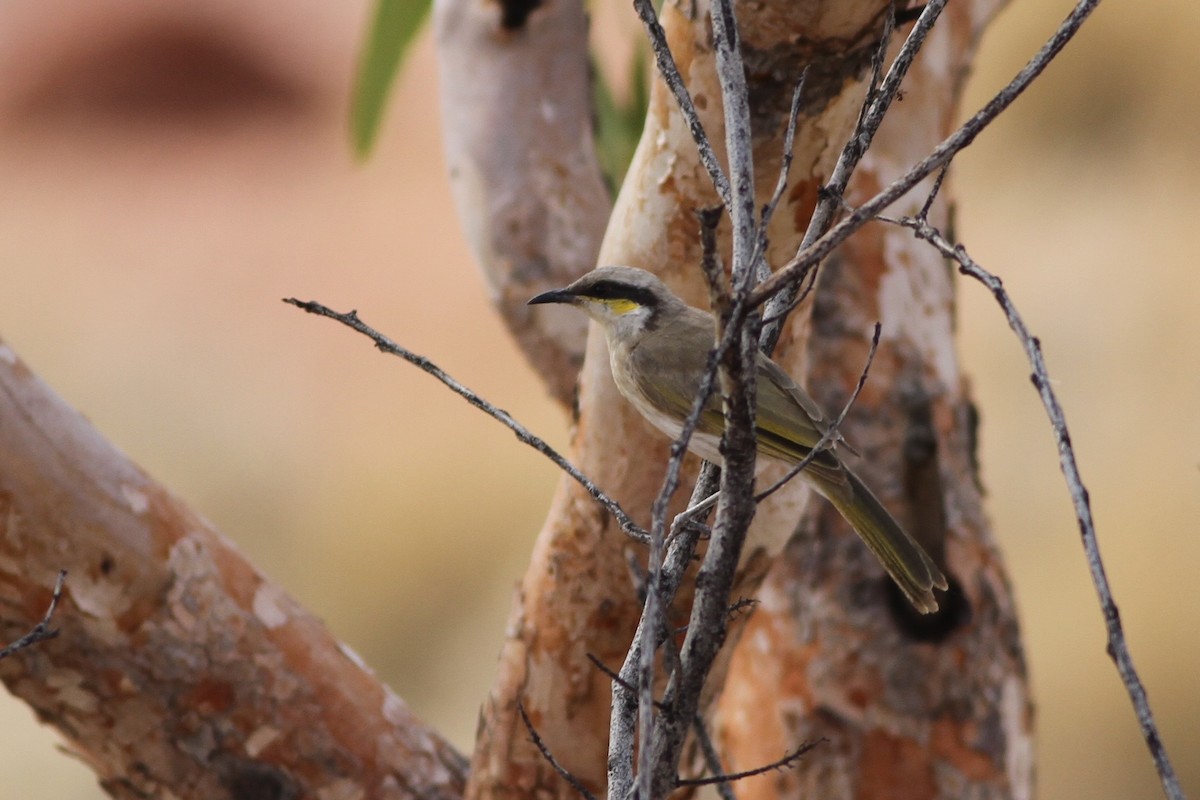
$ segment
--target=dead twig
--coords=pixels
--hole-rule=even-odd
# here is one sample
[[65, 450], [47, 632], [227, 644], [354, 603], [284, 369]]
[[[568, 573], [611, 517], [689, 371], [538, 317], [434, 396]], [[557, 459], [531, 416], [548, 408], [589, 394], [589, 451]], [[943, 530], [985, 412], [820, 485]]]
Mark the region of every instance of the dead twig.
[[286, 298], [282, 301], [307, 312], [332, 319], [370, 338], [381, 351], [401, 358], [431, 375], [468, 402], [510, 429], [520, 441], [542, 454], [574, 479], [614, 517], [625, 534], [642, 543], [649, 543], [649, 534], [633, 522], [616, 501], [607, 495], [579, 470], [546, 442], [529, 431], [507, 412], [497, 407], [459, 382], [428, 359], [404, 348], [362, 321], [355, 311], [337, 312], [315, 301], [301, 301], [295, 298]]
[[63, 569], [58, 572], [48, 607], [42, 619], [26, 634], [0, 649], [0, 661], [20, 651], [43, 641], [55, 638], [59, 635], [59, 630], [50, 628], [50, 623], [60, 601], [65, 582], [67, 571]]
[[1053, 430], [1060, 464], [1073, 505], [1089, 570], [1103, 616], [1107, 634], [1107, 652], [1115, 664], [1134, 709], [1144, 739], [1154, 762], [1165, 795], [1172, 800], [1183, 800], [1184, 794], [1154, 718], [1144, 686], [1134, 665], [1100, 552], [1088, 491], [1082, 480], [1064, 413], [1053, 389], [1039, 339], [1030, 332], [999, 277], [986, 270], [973, 259], [962, 245], [953, 243], [924, 217], [930, 203], [923, 205], [923, 216], [885, 220], [911, 229], [916, 237], [927, 242], [945, 257], [957, 263], [959, 272], [980, 282], [991, 292], [1024, 350], [1032, 370], [1030, 378], [1041, 400]]
[[579, 795], [587, 800], [598, 800], [595, 796], [571, 773], [558, 762], [541, 738], [528, 716], [523, 703], [517, 701], [517, 710], [530, 736], [531, 740], [542, 756], [552, 767]]
[[814, 741], [803, 743], [796, 749], [775, 761], [753, 769], [730, 774], [716, 775], [695, 779], [679, 779], [676, 785], [682, 787], [689, 786], [695, 787], [716, 784], [728, 784], [739, 780], [790, 767], [803, 756], [828, 740], [823, 737]]

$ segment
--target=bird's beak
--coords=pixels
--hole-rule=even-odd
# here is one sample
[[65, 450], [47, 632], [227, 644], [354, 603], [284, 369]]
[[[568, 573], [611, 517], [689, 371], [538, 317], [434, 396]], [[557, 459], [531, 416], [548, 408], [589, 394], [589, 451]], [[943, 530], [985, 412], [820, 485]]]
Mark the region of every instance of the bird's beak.
[[564, 289], [556, 289], [539, 294], [527, 301], [528, 305], [556, 303], [571, 303], [578, 299], [576, 295], [568, 290]]

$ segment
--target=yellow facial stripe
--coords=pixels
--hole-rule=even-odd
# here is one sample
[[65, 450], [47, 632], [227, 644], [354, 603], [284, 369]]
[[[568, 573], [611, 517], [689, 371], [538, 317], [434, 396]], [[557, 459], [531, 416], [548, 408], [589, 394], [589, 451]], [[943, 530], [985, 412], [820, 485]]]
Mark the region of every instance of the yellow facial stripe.
[[618, 298], [616, 299], [606, 299], [598, 299], [598, 301], [604, 304], [614, 313], [618, 315], [624, 315], [640, 307], [638, 304], [631, 300]]

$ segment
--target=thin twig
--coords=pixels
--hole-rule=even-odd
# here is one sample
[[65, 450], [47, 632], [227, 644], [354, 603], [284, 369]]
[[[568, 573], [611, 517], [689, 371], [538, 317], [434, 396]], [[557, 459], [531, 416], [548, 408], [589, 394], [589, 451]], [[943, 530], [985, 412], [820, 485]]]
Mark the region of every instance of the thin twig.
[[67, 571], [63, 569], [58, 572], [48, 607], [42, 619], [26, 634], [0, 649], [0, 661], [24, 649], [43, 641], [56, 638], [60, 631], [49, 627], [61, 597], [65, 582]]
[[[853, 391], [839, 414], [827, 428], [820, 439], [803, 459], [790, 469], [788, 473], [765, 490], [756, 495], [754, 499], [756, 503], [761, 502], [787, 484], [809, 465], [827, 446], [838, 439], [840, 427], [865, 385], [881, 337], [881, 325], [876, 321], [873, 332], [871, 343], [865, 364]], [[675, 524], [691, 521], [695, 516], [710, 509], [719, 500], [719, 493], [713, 493], [686, 509], [677, 516]]]
[[770, 274], [770, 267], [766, 260], [769, 243], [768, 226], [788, 186], [788, 180], [794, 156], [794, 139], [804, 88], [810, 68], [806, 65], [794, 89], [786, 127], [778, 177], [772, 196], [761, 211], [755, 260], [759, 280], [765, 280]]
[[[712, 774], [711, 778], [691, 779], [677, 779], [676, 786], [715, 784], [722, 800], [736, 800], [731, 784], [736, 778], [726, 775], [718, 753], [701, 715], [697, 714], [693, 722], [693, 731], [708, 769]], [[705, 781], [705, 784], [695, 783], [691, 781]]]
[[935, 171], [948, 164], [955, 155], [967, 146], [1036, 79], [1079, 29], [1101, 0], [1079, 0], [1076, 6], [1038, 52], [1013, 79], [984, 106], [924, 158], [886, 188], [864, 203], [810, 244], [804, 247], [785, 265], [753, 291], [749, 302], [761, 304], [780, 292], [801, 282], [814, 264], [818, 263], [851, 235]]
[[307, 312], [335, 320], [370, 338], [381, 351], [401, 358], [431, 375], [468, 402], [510, 429], [520, 441], [542, 454], [574, 479], [613, 516], [624, 533], [639, 542], [648, 543], [650, 538], [648, 533], [633, 522], [616, 501], [612, 499], [579, 470], [546, 442], [532, 433], [508, 413], [492, 404], [459, 382], [427, 358], [411, 352], [360, 320], [355, 310], [342, 314], [314, 301], [300, 301], [295, 298], [285, 298], [283, 302], [293, 305]]
[[881, 337], [881, 324], [876, 322], [874, 328], [870, 347], [867, 356], [866, 362], [853, 391], [839, 414], [824, 432], [816, 444], [804, 458], [789, 470], [787, 474], [765, 490], [755, 496], [755, 503], [760, 502], [781, 488], [802, 472], [823, 450], [838, 439], [840, 427], [865, 385]]
[[960, 273], [976, 279], [992, 293], [1024, 350], [1032, 368], [1031, 380], [1041, 399], [1055, 436], [1060, 464], [1074, 508], [1089, 569], [1104, 619], [1108, 639], [1107, 652], [1115, 664], [1133, 706], [1142, 734], [1153, 760], [1165, 795], [1172, 800], [1183, 800], [1184, 795], [1153, 716], [1144, 686], [1134, 666], [1118, 611], [1100, 553], [1088, 491], [1081, 477], [1063, 410], [1054, 391], [1038, 338], [1031, 334], [999, 277], [989, 272], [971, 258], [961, 244], [953, 244], [935, 227], [922, 218], [905, 217], [898, 222], [913, 230], [915, 237], [928, 242], [944, 256], [958, 263]]
[[726, 784], [772, 771], [788, 768], [801, 757], [828, 740], [823, 737], [816, 740], [802, 744], [795, 750], [787, 754], [778, 760], [753, 769], [730, 774], [716, 775], [704, 778], [692, 779], [679, 779], [676, 785], [680, 787], [690, 786], [692, 787], [716, 784]]
[[940, 192], [949, 169], [949, 163], [941, 168], [917, 216], [921, 220], [927, 220], [933, 204]]
[[[873, 59], [873, 77], [865, 98], [855, 130], [844, 146], [828, 182], [823, 188], [798, 250], [798, 257], [808, 250], [828, 232], [843, 202], [844, 194], [855, 169], [873, 140], [912, 63], [948, 0], [931, 0], [925, 7], [883, 80], [876, 86], [895, 23], [891, 8], [885, 18], [883, 35]], [[807, 280], [808, 292], [815, 283], [815, 268], [821, 259], [812, 259], [795, 277], [770, 298], [764, 310], [764, 317], [772, 321], [764, 324], [763, 349], [769, 356], [777, 342], [788, 313], [795, 305]], [[764, 286], [778, 282], [778, 276], [788, 269], [791, 263], [758, 288], [754, 296], [769, 297]]]
[[[595, 654], [589, 652], [584, 655], [598, 670], [611, 680], [619, 684], [628, 691], [635, 694], [637, 693], [637, 687], [624, 680], [617, 671], [604, 664]], [[654, 699], [653, 704], [656, 708], [665, 709], [665, 707], [660, 700]]]
[[634, 0], [634, 7], [646, 30], [660, 75], [674, 96], [694, 141], [697, 145], [701, 162], [707, 171], [720, 199], [725, 206], [729, 207], [732, 195], [729, 181], [703, 128], [693, 102], [668, 46], [664, 30], [659, 22], [652, 0]]
[[785, 132], [780, 165], [776, 186], [770, 199], [763, 209], [760, 220], [760, 235], [761, 249], [765, 253], [765, 232], [787, 188], [791, 165], [794, 158], [794, 140], [802, 98], [810, 67], [806, 66], [802, 72], [794, 88]]
[[[895, 10], [895, 0], [892, 1], [884, 12], [884, 25], [878, 45], [873, 54], [871, 68], [871, 76], [856, 126], [856, 133], [863, 130], [867, 127], [865, 119], [869, 110], [877, 98], [882, 83], [884, 66], [897, 21]], [[921, 8], [922, 13], [927, 9]]]
[[522, 702], [517, 700], [517, 708], [520, 716], [531, 738], [531, 741], [539, 751], [542, 756], [563, 779], [582, 797], [588, 800], [598, 800], [595, 796], [571, 773], [558, 762], [543, 741], [530, 720]]

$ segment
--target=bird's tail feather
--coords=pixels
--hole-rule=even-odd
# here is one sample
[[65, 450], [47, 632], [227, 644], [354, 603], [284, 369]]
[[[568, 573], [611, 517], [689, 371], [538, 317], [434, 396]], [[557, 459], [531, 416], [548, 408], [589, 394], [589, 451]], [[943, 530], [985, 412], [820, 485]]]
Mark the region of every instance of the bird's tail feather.
[[849, 470], [845, 468], [840, 481], [817, 475], [808, 476], [819, 492], [829, 500], [863, 540], [916, 609], [923, 613], [937, 612], [938, 605], [932, 591], [934, 587], [945, 590], [948, 586], [944, 575], [922, 547], [904, 531], [861, 480]]

